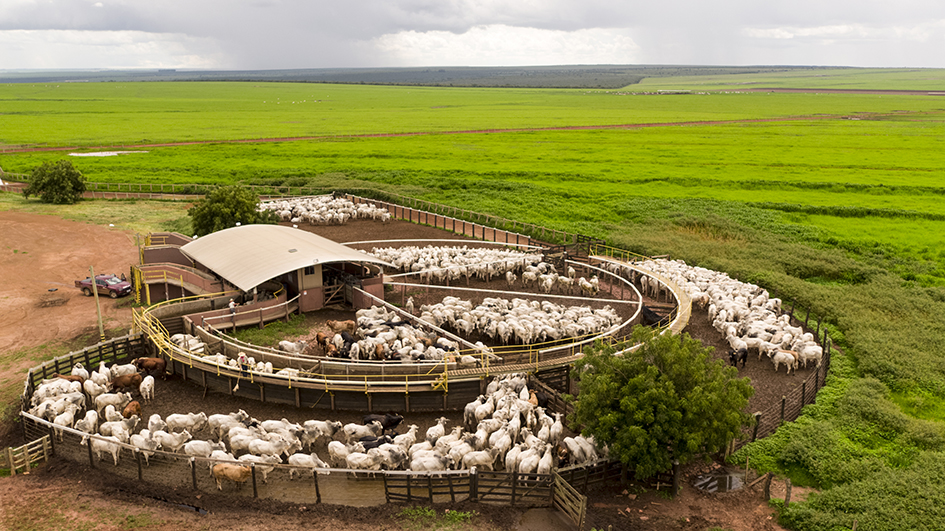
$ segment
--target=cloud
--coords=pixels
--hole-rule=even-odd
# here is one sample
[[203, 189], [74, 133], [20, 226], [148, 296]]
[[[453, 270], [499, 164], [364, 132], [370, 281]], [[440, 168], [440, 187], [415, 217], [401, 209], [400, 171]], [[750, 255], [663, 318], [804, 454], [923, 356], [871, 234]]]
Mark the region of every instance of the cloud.
[[866, 40], [913, 41], [924, 42], [936, 35], [940, 35], [945, 26], [945, 20], [926, 22], [910, 26], [895, 25], [891, 26], [872, 26], [861, 24], [845, 24], [805, 27], [745, 28], [742, 33], [748, 37], [760, 39], [780, 39], [809, 38], [834, 40], [839, 39], [849, 40], [854, 39]]
[[[643, 0], [364, 0], [349, 2], [327, 0], [1, 0], [0, 13], [0, 69], [33, 64], [47, 68], [146, 66], [257, 69], [434, 65], [518, 65], [563, 63], [762, 64], [828, 64], [862, 66], [892, 66], [907, 62], [915, 66], [945, 66], [945, 2], [934, 0], [861, 1], [857, 0], [801, 0], [765, 2], [754, 0], [678, 0], [672, 3]], [[32, 48], [25, 48], [10, 36], [14, 31], [28, 31]], [[73, 51], [58, 32], [78, 32]]]
[[0, 50], [4, 51], [3, 69], [112, 68], [214, 68], [221, 57], [214, 42], [178, 34], [163, 34], [132, 31], [29, 30], [0, 30]]
[[473, 66], [507, 66], [527, 64], [540, 65], [583, 64], [623, 64], [636, 62], [639, 49], [627, 30], [594, 28], [566, 31], [495, 24], [475, 27], [461, 33], [445, 31], [403, 31], [383, 35], [371, 41], [371, 46], [376, 48], [386, 62], [406, 66], [439, 66], [450, 65]]

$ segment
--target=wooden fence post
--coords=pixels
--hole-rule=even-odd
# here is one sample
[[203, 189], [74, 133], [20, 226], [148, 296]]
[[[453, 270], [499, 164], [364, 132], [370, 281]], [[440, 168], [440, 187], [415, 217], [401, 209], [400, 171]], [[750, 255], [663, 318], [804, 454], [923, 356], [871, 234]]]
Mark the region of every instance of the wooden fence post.
[[770, 486], [773, 478], [773, 474], [769, 472], [766, 476], [763, 486], [763, 494], [766, 501], [770, 500]]
[[[316, 498], [316, 503], [320, 504], [321, 502], [320, 490], [319, 486], [318, 477], [317, 471], [313, 470], [313, 479], [315, 488]], [[385, 487], [385, 495], [386, 493], [386, 485]], [[386, 480], [386, 474], [385, 476], [385, 482]]]
[[785, 489], [786, 490], [784, 507], [786, 508], [790, 505], [792, 486], [790, 478], [786, 478]]
[[91, 437], [86, 435], [85, 439], [88, 452], [89, 463], [91, 468], [95, 468], [93, 458], [93, 454], [91, 446]]
[[514, 506], [515, 504], [516, 487], [517, 479], [517, 471], [513, 470], [511, 474], [511, 505]]
[[256, 470], [255, 463], [250, 463], [252, 481], [253, 493], [253, 497], [258, 498], [257, 482], [256, 475]]
[[752, 438], [753, 443], [757, 438], [758, 431], [760, 422], [760, 418], [762, 414], [761, 412], [755, 412], [754, 415], [755, 425], [754, 423]]
[[196, 462], [195, 457], [190, 457], [190, 466], [191, 470], [193, 490], [197, 490]]
[[478, 502], [478, 471], [476, 467], [471, 467], [470, 471], [469, 492], [469, 500], [473, 502]]
[[16, 476], [16, 469], [14, 457], [12, 448], [8, 447], [6, 451], [6, 455], [10, 465], [11, 476]]
[[780, 423], [782, 423], [783, 425], [785, 414], [786, 396], [782, 395], [781, 407], [780, 412]]
[[678, 461], [674, 459], [672, 469], [673, 476], [672, 483], [672, 495], [674, 498], [678, 495], [680, 488], [680, 465]]

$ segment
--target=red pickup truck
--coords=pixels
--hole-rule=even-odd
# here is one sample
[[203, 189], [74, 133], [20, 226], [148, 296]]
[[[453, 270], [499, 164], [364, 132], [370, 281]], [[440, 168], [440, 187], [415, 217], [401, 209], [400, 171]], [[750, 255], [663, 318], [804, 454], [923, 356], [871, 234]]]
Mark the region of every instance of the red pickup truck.
[[[130, 294], [133, 288], [130, 283], [114, 275], [107, 274], [96, 275], [96, 286], [100, 295], [107, 295], [113, 299]], [[87, 296], [92, 296], [91, 285], [90, 279], [88, 277], [84, 279], [75, 281], [75, 286], [81, 289], [82, 293]]]

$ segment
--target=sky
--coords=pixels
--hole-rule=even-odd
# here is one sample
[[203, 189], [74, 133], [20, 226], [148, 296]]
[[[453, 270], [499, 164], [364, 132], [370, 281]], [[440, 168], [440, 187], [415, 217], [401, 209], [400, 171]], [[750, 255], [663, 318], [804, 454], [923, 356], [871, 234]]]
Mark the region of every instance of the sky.
[[310, 68], [449, 66], [500, 66], [594, 64], [796, 65], [883, 67], [945, 67], [945, 3], [941, 0], [556, 0], [61, 0], [0, 0], [0, 70], [37, 69], [161, 68], [243, 70]]

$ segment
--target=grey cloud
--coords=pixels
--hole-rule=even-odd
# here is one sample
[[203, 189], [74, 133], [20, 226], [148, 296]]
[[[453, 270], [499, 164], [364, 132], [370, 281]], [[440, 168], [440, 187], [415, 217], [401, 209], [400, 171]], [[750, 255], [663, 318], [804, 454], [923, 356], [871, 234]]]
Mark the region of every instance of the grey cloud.
[[[628, 28], [646, 62], [700, 64], [776, 63], [788, 60], [794, 64], [819, 64], [825, 60], [854, 63], [872, 55], [883, 64], [905, 54], [923, 57], [916, 64], [941, 65], [937, 49], [925, 49], [905, 36], [884, 35], [885, 44], [866, 44], [852, 35], [827, 49], [817, 37], [794, 38], [784, 42], [758, 37], [749, 30], [797, 29], [847, 25], [874, 28], [897, 26], [907, 28], [945, 18], [945, 4], [936, 0], [880, 0], [842, 1], [808, 0], [764, 2], [745, 0], [659, 2], [651, 0], [614, 1], [610, 0], [364, 0], [357, 3], [321, 0], [101, 0], [102, 7], [94, 7], [94, 1], [50, 0], [35, 2], [9, 0], [0, 5], [0, 30], [67, 30], [100, 31], [130, 30], [215, 40], [228, 58], [221, 68], [284, 68], [362, 66], [383, 66], [386, 59], [371, 48], [371, 41], [381, 36], [406, 31], [443, 31], [461, 34], [477, 26], [502, 25], [564, 31], [592, 28]], [[940, 44], [944, 27], [930, 37]]]

